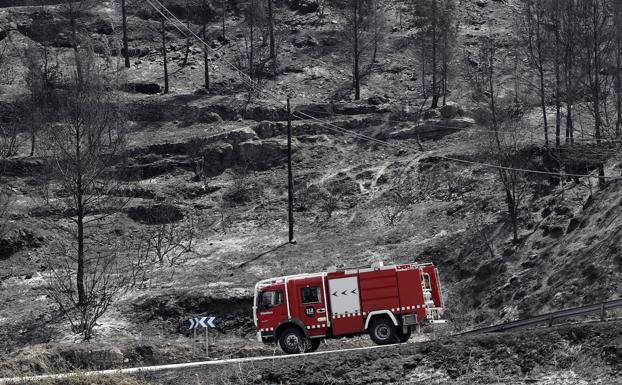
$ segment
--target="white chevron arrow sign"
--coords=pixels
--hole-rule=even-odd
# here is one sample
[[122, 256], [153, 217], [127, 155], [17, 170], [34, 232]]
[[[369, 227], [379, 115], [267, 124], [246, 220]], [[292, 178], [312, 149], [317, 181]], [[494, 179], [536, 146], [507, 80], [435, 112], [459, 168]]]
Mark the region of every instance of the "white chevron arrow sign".
[[189, 319], [190, 326], [189, 328], [190, 330], [195, 329], [199, 327], [208, 328], [215, 328], [216, 326], [216, 318], [214, 317], [197, 317]]

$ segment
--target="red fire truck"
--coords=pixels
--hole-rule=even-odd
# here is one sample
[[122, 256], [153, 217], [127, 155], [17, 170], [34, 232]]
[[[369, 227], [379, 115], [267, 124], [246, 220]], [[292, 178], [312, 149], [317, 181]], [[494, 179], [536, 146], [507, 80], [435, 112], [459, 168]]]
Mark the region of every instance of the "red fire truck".
[[443, 302], [438, 271], [433, 264], [406, 264], [385, 266], [380, 262], [369, 267], [336, 269], [321, 273], [293, 275], [262, 280], [256, 284], [253, 309], [258, 341], [266, 343], [278, 342], [284, 352], [289, 353], [313, 352], [317, 349], [322, 339], [358, 335], [368, 333], [374, 342], [381, 345], [408, 341], [413, 329], [427, 322], [442, 322]]

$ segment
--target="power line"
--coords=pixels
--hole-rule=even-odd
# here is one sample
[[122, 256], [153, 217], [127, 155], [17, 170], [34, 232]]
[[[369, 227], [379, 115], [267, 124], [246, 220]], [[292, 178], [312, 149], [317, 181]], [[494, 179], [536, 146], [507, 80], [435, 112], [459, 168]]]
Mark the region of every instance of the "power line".
[[[448, 161], [491, 168], [508, 171], [526, 173], [564, 177], [574, 177], [597, 178], [613, 180], [621, 180], [622, 177], [608, 176], [597, 176], [590, 174], [577, 174], [559, 173], [510, 167], [481, 162], [471, 161], [445, 156], [437, 155], [437, 158], [443, 159]], [[396, 144], [345, 129], [305, 113], [297, 112], [291, 115], [300, 117], [300, 115], [318, 122], [325, 128], [337, 132], [360, 139], [402, 150], [409, 151], [416, 150], [409, 146], [404, 146]], [[262, 89], [246, 74], [241, 70], [221, 57], [224, 62], [240, 74], [246, 84], [260, 95], [263, 93], [270, 96], [278, 103], [282, 105], [287, 104], [279, 99], [279, 95]], [[170, 14], [175, 21], [168, 17], [153, 4], [150, 0], [146, 0], [161, 16], [174, 24], [176, 22], [180, 24], [192, 34], [194, 38], [203, 44], [207, 44], [202, 39], [183, 23], [169, 10], [158, 0], [152, 0], [159, 4], [166, 12]], [[184, 36], [189, 37], [176, 24], [175, 28], [181, 32]]]

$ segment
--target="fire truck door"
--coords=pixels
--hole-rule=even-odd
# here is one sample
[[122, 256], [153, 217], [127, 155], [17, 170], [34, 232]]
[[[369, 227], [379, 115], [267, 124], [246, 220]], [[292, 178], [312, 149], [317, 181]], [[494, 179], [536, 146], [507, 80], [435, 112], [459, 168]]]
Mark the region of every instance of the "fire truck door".
[[327, 320], [326, 305], [324, 295], [322, 288], [322, 278], [318, 277], [312, 281], [306, 280], [297, 285], [297, 292], [300, 308], [298, 312], [301, 320], [306, 326], [308, 331], [311, 336], [323, 336], [326, 334]]

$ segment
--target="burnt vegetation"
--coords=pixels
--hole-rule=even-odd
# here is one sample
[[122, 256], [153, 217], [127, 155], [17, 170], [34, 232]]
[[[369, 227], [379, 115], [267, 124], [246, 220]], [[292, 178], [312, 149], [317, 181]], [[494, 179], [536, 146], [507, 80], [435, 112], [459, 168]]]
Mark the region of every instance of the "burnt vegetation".
[[[619, 244], [622, 123], [622, 2], [615, 0], [518, 0], [512, 1], [406, 0], [121, 0], [110, 2], [0, 0], [0, 266], [1, 302], [30, 324], [0, 316], [6, 355], [24, 349], [25, 335], [14, 341], [11, 336], [45, 321], [51, 324], [37, 339], [43, 342], [60, 341], [68, 335], [97, 342], [118, 334], [120, 346], [140, 332], [170, 342], [174, 347], [149, 346], [162, 351], [162, 362], [186, 356], [176, 339], [185, 317], [209, 312], [209, 303], [236, 310], [228, 321], [236, 331], [217, 330], [222, 356], [266, 353], [264, 346], [241, 347], [253, 329], [240, 307], [249, 303], [248, 290], [260, 277], [324, 270], [338, 264], [357, 266], [379, 260], [432, 262], [439, 266], [451, 322], [455, 330], [613, 298], [621, 291], [622, 263]], [[297, 243], [284, 245], [288, 215], [287, 149], [292, 148], [293, 202]], [[36, 311], [11, 299], [23, 295], [46, 304]], [[150, 305], [193, 292], [205, 293], [206, 302], [190, 299]], [[469, 372], [469, 365], [456, 357], [461, 373], [443, 368], [453, 380]], [[139, 324], [126, 326], [137, 312]], [[294, 136], [288, 148], [288, 123]], [[529, 373], [533, 368], [519, 367], [516, 372]]]

